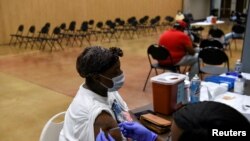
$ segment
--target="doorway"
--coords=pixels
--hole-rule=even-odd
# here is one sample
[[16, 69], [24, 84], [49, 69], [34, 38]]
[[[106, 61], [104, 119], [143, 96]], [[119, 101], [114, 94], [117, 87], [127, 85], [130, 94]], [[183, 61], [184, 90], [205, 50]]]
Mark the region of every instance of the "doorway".
[[247, 11], [244, 11], [247, 7], [248, 0], [237, 0], [236, 3], [236, 11], [241, 12], [239, 13], [243, 13]]
[[231, 9], [231, 0], [222, 0], [221, 3], [221, 9], [220, 14], [222, 18], [229, 18], [230, 17]]

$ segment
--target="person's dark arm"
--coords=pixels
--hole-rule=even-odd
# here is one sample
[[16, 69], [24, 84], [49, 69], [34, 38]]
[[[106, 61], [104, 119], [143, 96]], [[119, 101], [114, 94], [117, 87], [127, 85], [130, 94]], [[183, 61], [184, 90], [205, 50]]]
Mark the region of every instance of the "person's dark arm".
[[193, 49], [194, 48], [189, 46], [185, 48], [187, 53], [191, 55], [194, 55], [195, 54], [195, 50]]
[[[96, 137], [99, 133], [100, 132], [100, 128], [107, 134], [109, 130], [113, 128], [118, 127], [118, 124], [117, 123], [110, 114], [104, 111], [96, 118], [94, 125], [94, 129], [95, 139]], [[112, 130], [114, 131], [108, 133], [111, 135], [115, 140], [116, 141], [122, 141], [122, 137], [120, 131], [121, 130]]]

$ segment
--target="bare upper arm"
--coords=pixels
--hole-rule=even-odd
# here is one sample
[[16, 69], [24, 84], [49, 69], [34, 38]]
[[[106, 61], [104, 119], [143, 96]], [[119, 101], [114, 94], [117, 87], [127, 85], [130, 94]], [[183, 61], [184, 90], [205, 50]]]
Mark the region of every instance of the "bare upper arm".
[[[107, 133], [109, 129], [113, 128], [118, 126], [118, 125], [115, 119], [113, 119], [113, 117], [108, 113], [104, 111], [102, 111], [97, 117], [95, 120], [94, 127], [94, 131], [95, 137], [97, 136], [100, 131], [101, 128], [104, 132], [106, 132]], [[122, 140], [122, 136], [121, 135], [120, 130], [116, 130], [110, 133], [113, 138], [117, 141], [118, 141]]]

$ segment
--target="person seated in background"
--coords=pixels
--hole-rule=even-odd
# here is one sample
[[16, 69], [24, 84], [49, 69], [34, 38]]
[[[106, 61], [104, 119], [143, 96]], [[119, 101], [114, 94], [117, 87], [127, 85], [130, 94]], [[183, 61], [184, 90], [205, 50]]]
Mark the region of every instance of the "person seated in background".
[[238, 22], [234, 25], [233, 26], [231, 32], [227, 33], [225, 36], [225, 43], [229, 43], [229, 41], [233, 38], [242, 38], [244, 37], [245, 29], [245, 25], [241, 24], [243, 23]]
[[[170, 137], [167, 139], [173, 141], [204, 141], [221, 140], [230, 137], [234, 137], [234, 139], [238, 139], [241, 141], [248, 141], [250, 134], [250, 124], [246, 117], [242, 115], [239, 111], [225, 104], [217, 102], [211, 101], [205, 101], [197, 103], [189, 104], [183, 107], [177, 111], [173, 114]], [[119, 124], [119, 126], [122, 133], [125, 137], [130, 138], [137, 141], [164, 141], [153, 132], [149, 130], [140, 124], [136, 122], [123, 122]], [[97, 141], [107, 141], [105, 136], [101, 131], [97, 137]], [[114, 141], [111, 137], [109, 141]]]
[[[159, 41], [159, 45], [165, 46], [167, 50], [168, 49], [172, 57], [174, 65], [185, 66], [191, 66], [189, 77], [191, 78], [196, 74], [198, 73], [198, 54], [193, 47], [193, 44], [190, 38], [187, 34], [184, 33], [185, 28], [187, 28], [187, 23], [183, 21], [177, 21], [174, 25], [172, 29], [165, 31], [160, 37]], [[168, 59], [166, 60], [158, 60], [159, 64], [163, 66], [171, 63], [172, 62]]]
[[209, 30], [208, 35], [208, 39], [214, 39], [220, 41], [223, 45], [225, 42], [225, 35], [223, 31], [215, 26], [212, 26]]
[[185, 17], [183, 13], [179, 10], [178, 10], [176, 15], [175, 18], [176, 21], [181, 20], [183, 20]]
[[231, 11], [230, 16], [230, 21], [234, 21], [233, 22], [237, 21], [238, 18], [236, 12], [235, 11]]
[[191, 26], [190, 24], [192, 20], [190, 18], [186, 18], [186, 16], [183, 20], [186, 24], [187, 22], [187, 26], [184, 31], [191, 39], [192, 41], [194, 46], [198, 46], [195, 44], [198, 44], [200, 42], [201, 38], [201, 31], [205, 29], [204, 28], [200, 26], [201, 27]]
[[[123, 52], [120, 48], [114, 47], [110, 48], [106, 48], [98, 46], [92, 46], [86, 48], [78, 57], [76, 63], [76, 68], [80, 76], [85, 79], [85, 83], [81, 84], [76, 95], [70, 105], [66, 112], [64, 123], [63, 127], [60, 133], [59, 141], [94, 141], [101, 128], [105, 132], [112, 128], [117, 127], [119, 122], [125, 121], [131, 121], [132, 119], [129, 114], [127, 105], [119, 94], [118, 89], [122, 87], [125, 79], [123, 72], [120, 67], [120, 62], [119, 57], [123, 57]], [[113, 138], [118, 141], [122, 140], [121, 132], [117, 132], [113, 131], [112, 134]]]

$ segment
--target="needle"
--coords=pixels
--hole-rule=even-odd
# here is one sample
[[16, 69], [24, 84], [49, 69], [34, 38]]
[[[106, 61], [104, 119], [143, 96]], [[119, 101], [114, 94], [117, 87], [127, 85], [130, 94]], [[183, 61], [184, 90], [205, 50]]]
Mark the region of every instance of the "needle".
[[115, 130], [119, 130], [120, 129], [119, 125], [118, 127], [116, 127], [109, 129], [109, 132], [113, 132]]

